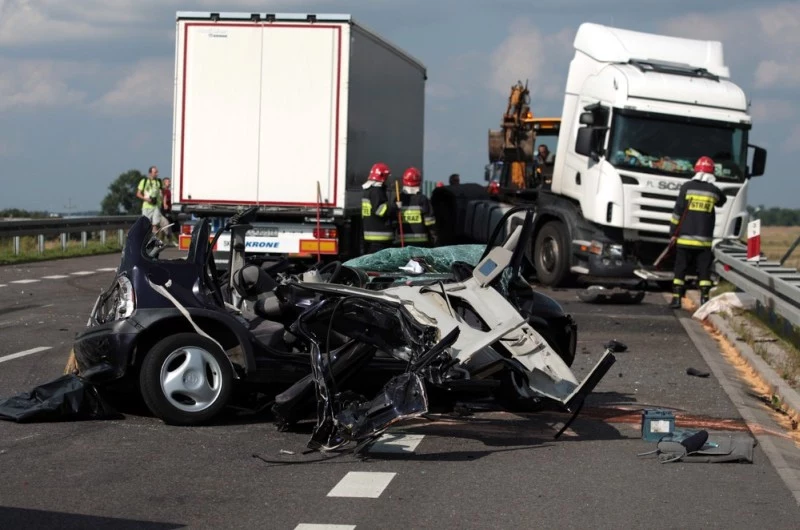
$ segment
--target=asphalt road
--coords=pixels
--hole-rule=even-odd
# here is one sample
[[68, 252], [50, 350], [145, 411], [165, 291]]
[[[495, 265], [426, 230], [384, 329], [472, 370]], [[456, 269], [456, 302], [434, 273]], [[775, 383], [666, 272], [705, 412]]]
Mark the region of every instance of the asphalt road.
[[[590, 399], [582, 415], [558, 441], [552, 438], [567, 416], [554, 413], [524, 414], [479, 411], [467, 417], [441, 416], [393, 431], [392, 439], [378, 445], [365, 461], [345, 455], [303, 454], [309, 432], [281, 433], [263, 419], [229, 420], [223, 424], [200, 428], [171, 428], [146, 415], [127, 414], [124, 419], [91, 422], [22, 424], [0, 421], [0, 528], [277, 528], [355, 528], [634, 528], [645, 527], [796, 528], [800, 509], [789, 488], [759, 445], [753, 464], [660, 464], [652, 457], [635, 456], [656, 447], [640, 439], [638, 413], [644, 407], [667, 407], [686, 415], [687, 426], [711, 418], [731, 420], [731, 428], [745, 429], [737, 408], [715, 376], [704, 379], [685, 375], [688, 367], [709, 371], [695, 341], [712, 360], [720, 357], [697, 325], [666, 308], [662, 296], [653, 293], [637, 306], [591, 306], [578, 301], [573, 290], [550, 291], [579, 322], [579, 351], [573, 370], [581, 377], [598, 361], [604, 342], [613, 337], [629, 345]], [[0, 366], [0, 396], [10, 396], [60, 376], [73, 335], [83, 327], [96, 294], [112, 280], [117, 255], [0, 268]], [[747, 395], [730, 367], [717, 366], [739, 406], [756, 411], [764, 432], [779, 431], [756, 398]], [[778, 434], [769, 435], [787, 467], [800, 472], [800, 450]], [[16, 358], [2, 359], [19, 352], [31, 352]]]

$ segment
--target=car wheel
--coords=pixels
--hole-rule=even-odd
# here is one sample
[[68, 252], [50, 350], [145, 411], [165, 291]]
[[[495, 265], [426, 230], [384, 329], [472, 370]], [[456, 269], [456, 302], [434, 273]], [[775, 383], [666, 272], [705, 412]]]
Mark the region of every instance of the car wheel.
[[542, 284], [548, 286], [557, 286], [564, 280], [568, 273], [569, 263], [569, 246], [565, 225], [558, 221], [550, 221], [541, 228], [536, 237], [534, 252], [534, 264], [538, 281]]
[[225, 407], [231, 394], [233, 379], [233, 370], [226, 355], [214, 341], [195, 333], [181, 333], [166, 338], [157, 343], [145, 356], [140, 374], [140, 389], [144, 400], [151, 412], [169, 425], [196, 425], [209, 421]]

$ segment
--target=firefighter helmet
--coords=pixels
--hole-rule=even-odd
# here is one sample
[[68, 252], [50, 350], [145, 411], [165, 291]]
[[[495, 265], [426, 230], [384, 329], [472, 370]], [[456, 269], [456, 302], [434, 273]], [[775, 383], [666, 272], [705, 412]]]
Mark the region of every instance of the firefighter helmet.
[[385, 163], [378, 162], [373, 165], [368, 176], [368, 180], [371, 180], [379, 182], [384, 183], [391, 173], [389, 168]]
[[694, 171], [697, 173], [708, 173], [713, 174], [715, 167], [713, 160], [707, 156], [701, 156], [697, 161], [694, 167]]
[[414, 167], [409, 167], [404, 173], [402, 177], [402, 181], [404, 186], [411, 187], [416, 187], [420, 186], [422, 179], [421, 173], [418, 169]]

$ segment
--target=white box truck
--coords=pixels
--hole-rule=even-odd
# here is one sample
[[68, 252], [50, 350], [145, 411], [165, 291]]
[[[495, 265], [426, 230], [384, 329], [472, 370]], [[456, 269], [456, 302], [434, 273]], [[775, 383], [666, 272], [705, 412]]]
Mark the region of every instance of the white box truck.
[[[645, 281], [665, 282], [673, 279], [669, 267], [657, 271], [651, 266], [667, 244], [671, 216], [680, 186], [694, 174], [693, 165], [700, 156], [707, 155], [714, 159], [717, 184], [729, 199], [716, 215], [715, 239], [740, 238], [747, 224], [747, 194], [750, 178], [764, 174], [767, 150], [748, 143], [752, 123], [745, 92], [731, 80], [721, 43], [637, 32], [590, 23], [580, 25], [574, 41], [575, 53], [569, 67], [561, 118], [527, 118], [530, 135], [520, 149], [508, 149], [500, 132], [489, 131], [490, 166], [487, 170], [487, 181], [499, 173], [498, 183], [490, 188], [496, 195], [495, 200], [471, 200], [464, 211], [463, 232], [469, 240], [484, 240], [501, 213], [517, 203], [536, 204], [535, 226], [529, 249], [540, 283], [557, 286], [572, 275], [591, 283], [630, 286]], [[514, 164], [533, 162], [535, 134], [558, 137], [550, 176], [533, 186], [512, 184], [514, 175], [524, 175], [524, 170], [511, 171]], [[507, 153], [498, 161], [493, 149]]]
[[[260, 206], [259, 218], [246, 238], [246, 251], [265, 255], [344, 259], [361, 254], [361, 187], [373, 163], [386, 162], [397, 177], [409, 166], [423, 167], [425, 66], [346, 15], [301, 14], [178, 12], [176, 19], [175, 89], [172, 179], [174, 211], [212, 218], [215, 223], [245, 207]], [[180, 246], [187, 249], [192, 222], [181, 227]], [[219, 262], [230, 245], [230, 237], [222, 237], [217, 246]]]

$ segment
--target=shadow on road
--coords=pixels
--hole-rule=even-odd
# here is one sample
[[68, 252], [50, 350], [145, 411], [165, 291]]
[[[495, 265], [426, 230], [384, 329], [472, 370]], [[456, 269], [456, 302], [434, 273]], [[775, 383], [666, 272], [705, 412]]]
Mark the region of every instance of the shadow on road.
[[0, 507], [0, 528], [24, 528], [29, 530], [42, 529], [50, 530], [54, 528], [61, 530], [79, 529], [83, 530], [89, 528], [96, 530], [103, 529], [126, 530], [167, 530], [185, 528], [183, 524], [166, 523], [96, 516], [19, 508]]

